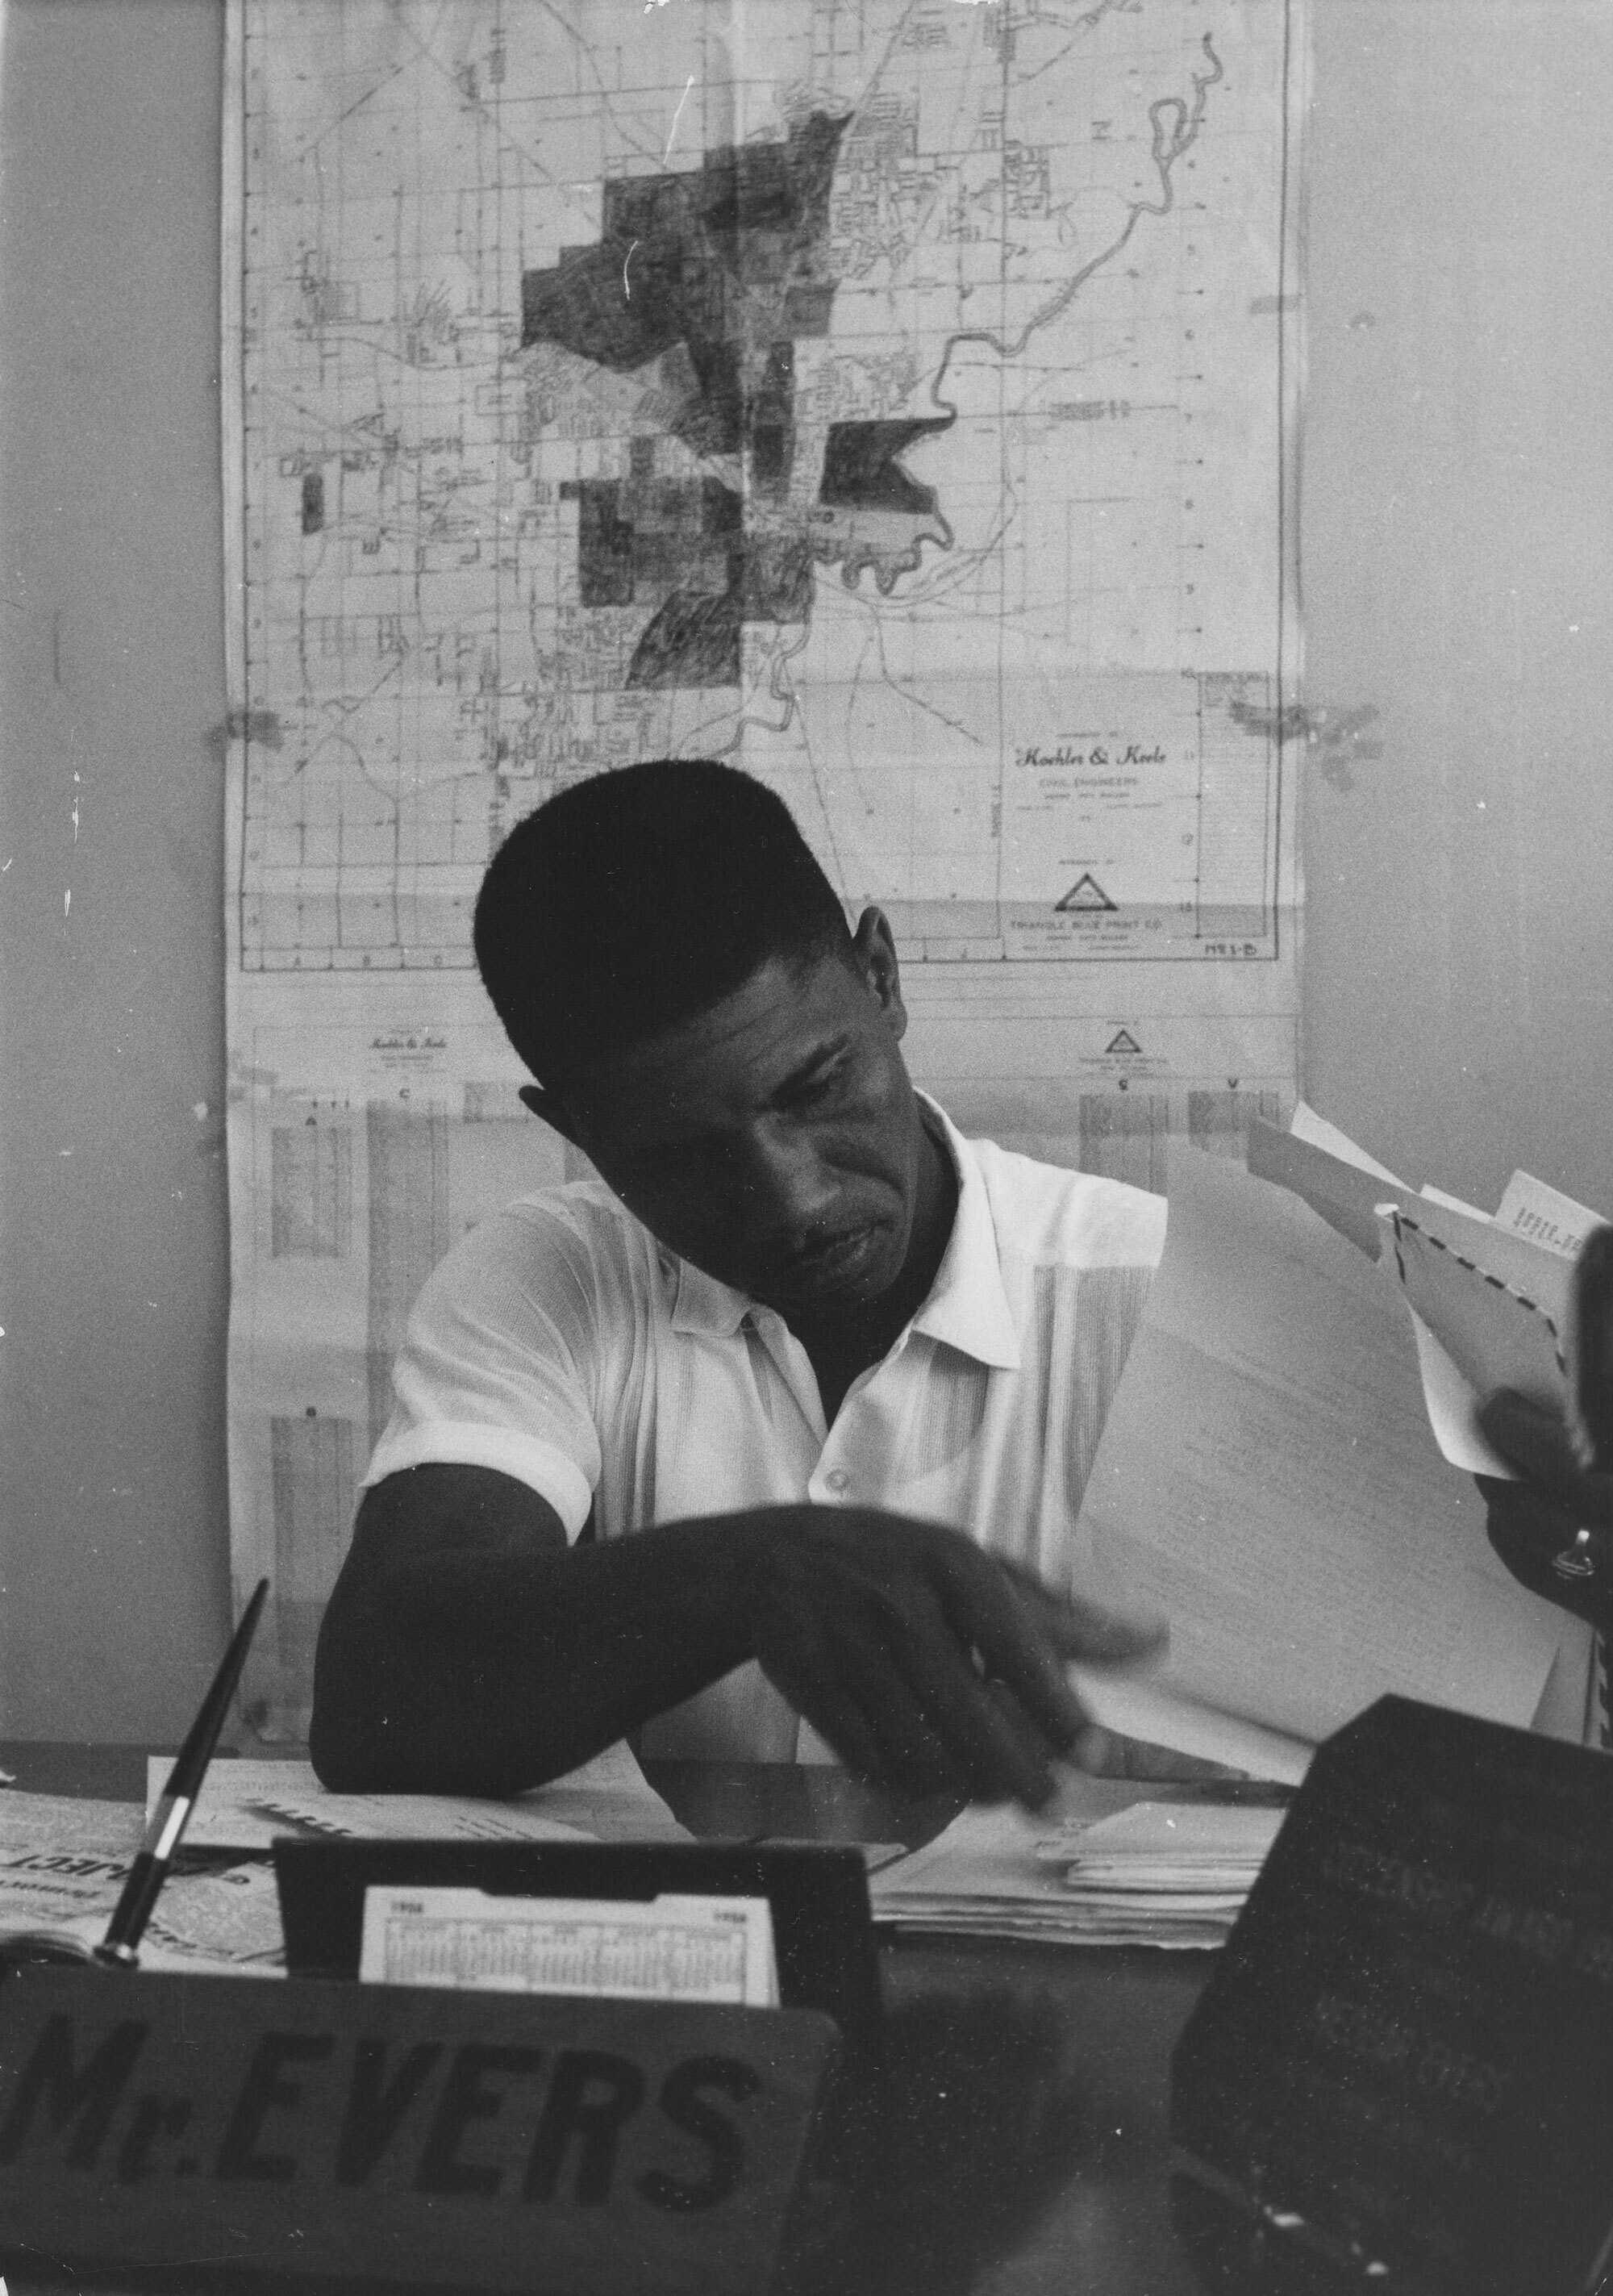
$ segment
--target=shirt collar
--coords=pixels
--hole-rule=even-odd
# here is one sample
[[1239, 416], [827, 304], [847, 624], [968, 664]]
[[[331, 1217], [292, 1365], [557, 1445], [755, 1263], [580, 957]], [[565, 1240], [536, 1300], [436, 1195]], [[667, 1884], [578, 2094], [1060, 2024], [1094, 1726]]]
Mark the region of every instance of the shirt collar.
[[732, 1336], [752, 1311], [752, 1303], [747, 1297], [659, 1245], [663, 1266], [676, 1283], [670, 1319], [671, 1328], [675, 1332]]
[[[951, 1236], [929, 1292], [913, 1317], [909, 1330], [946, 1343], [990, 1366], [1014, 1369], [1020, 1364], [1019, 1339], [1002, 1280], [995, 1224], [985, 1183], [971, 1146], [933, 1100], [920, 1093], [919, 1097], [938, 1124], [958, 1180], [958, 1200]], [[753, 1310], [748, 1297], [662, 1249], [662, 1259], [676, 1285], [670, 1319], [673, 1332], [732, 1336]]]
[[950, 1345], [988, 1366], [1016, 1370], [1020, 1365], [1019, 1334], [1008, 1303], [1000, 1267], [995, 1226], [985, 1182], [972, 1147], [933, 1100], [919, 1095], [938, 1122], [959, 1181], [958, 1201], [951, 1237], [929, 1292], [913, 1319], [911, 1330]]

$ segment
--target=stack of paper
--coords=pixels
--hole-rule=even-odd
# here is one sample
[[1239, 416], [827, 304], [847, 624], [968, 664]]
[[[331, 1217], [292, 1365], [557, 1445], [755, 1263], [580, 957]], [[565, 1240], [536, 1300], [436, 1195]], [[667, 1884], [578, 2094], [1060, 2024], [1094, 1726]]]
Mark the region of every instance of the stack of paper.
[[870, 1892], [876, 1923], [907, 1930], [1079, 1944], [1209, 1948], [1223, 1943], [1281, 1822], [1281, 1808], [1208, 1801], [1186, 1789], [1182, 1798], [1138, 1802], [1136, 1784], [1089, 1780], [1072, 1788], [1077, 1808], [1056, 1824], [1010, 1806], [969, 1808], [933, 1842], [872, 1878]]
[[1150, 1943], [1220, 1944], [1235, 1921], [1276, 1836], [1283, 1814], [1280, 1808], [1147, 1800], [1088, 1826], [1064, 1830], [1039, 1845], [1039, 1860], [1062, 1874], [1073, 1937], [1108, 1940], [1118, 1931], [1134, 1931]]

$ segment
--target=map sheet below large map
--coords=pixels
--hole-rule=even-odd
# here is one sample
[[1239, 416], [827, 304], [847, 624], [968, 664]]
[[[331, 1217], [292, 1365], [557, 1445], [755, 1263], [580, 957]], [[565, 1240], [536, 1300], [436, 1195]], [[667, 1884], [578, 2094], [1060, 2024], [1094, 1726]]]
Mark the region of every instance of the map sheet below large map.
[[1298, 917], [1291, 492], [1298, 301], [1290, 231], [1303, 51], [1298, 0], [233, 0], [225, 106], [225, 473], [233, 717], [228, 899], [233, 1245], [231, 1479], [236, 1577], [274, 1583], [249, 1695], [266, 1734], [301, 1734], [317, 1613], [340, 1562], [407, 1306], [435, 1259], [493, 1204], [564, 1175], [564, 1151], [518, 1103], [520, 1074], [471, 970], [468, 924], [482, 868], [507, 828], [566, 782], [649, 755], [721, 755], [783, 793], [849, 907], [883, 906], [903, 952], [913, 1071], [966, 1128], [1054, 1160], [1160, 1185], [1168, 1132], [1239, 1153], [1250, 1114], [1281, 1115], [1296, 1089]]

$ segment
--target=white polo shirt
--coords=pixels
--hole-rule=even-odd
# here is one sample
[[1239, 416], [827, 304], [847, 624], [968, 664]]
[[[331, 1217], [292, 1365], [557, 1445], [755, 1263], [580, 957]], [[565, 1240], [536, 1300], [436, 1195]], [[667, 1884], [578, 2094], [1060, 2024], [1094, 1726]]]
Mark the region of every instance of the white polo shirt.
[[[886, 1356], [855, 1382], [829, 1428], [807, 1355], [780, 1317], [681, 1260], [657, 1242], [599, 1182], [583, 1182], [519, 1201], [479, 1223], [446, 1255], [422, 1290], [394, 1373], [395, 1406], [364, 1481], [430, 1462], [488, 1467], [527, 1483], [552, 1504], [574, 1539], [591, 1515], [596, 1538], [615, 1538], [662, 1522], [783, 1502], [870, 1505], [947, 1523], [1057, 1585], [1069, 1581], [1069, 1539], [1091, 1462], [1165, 1235], [1165, 1201], [1111, 1179], [1059, 1169], [961, 1136], [938, 1109], [961, 1184], [954, 1229], [930, 1293]], [[752, 1663], [647, 1727], [644, 1752], [774, 1760], [822, 1758], [822, 1744]]]

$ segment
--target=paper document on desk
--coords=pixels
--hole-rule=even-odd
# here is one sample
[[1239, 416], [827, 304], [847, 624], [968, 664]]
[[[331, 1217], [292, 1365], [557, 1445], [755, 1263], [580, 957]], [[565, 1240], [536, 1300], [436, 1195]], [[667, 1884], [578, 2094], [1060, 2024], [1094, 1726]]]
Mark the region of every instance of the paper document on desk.
[[1061, 1814], [1035, 1815], [1009, 1805], [966, 1809], [936, 1841], [872, 1880], [871, 1896], [875, 1921], [888, 1926], [947, 1933], [1096, 1945], [1200, 1948], [1224, 1943], [1281, 1820], [1281, 1808], [1226, 1805], [1205, 1799], [1200, 1788], [1143, 1788], [1135, 1783], [1089, 1779], [1069, 1773], [1060, 1791]]
[[1293, 1194], [1222, 1160], [1173, 1144], [1167, 1247], [1090, 1474], [1076, 1538], [1077, 1581], [1158, 1604], [1172, 1621], [1171, 1650], [1151, 1675], [1090, 1667], [1076, 1670], [1080, 1695], [1101, 1722], [1244, 1767], [1243, 1738], [1251, 1725], [1290, 1742], [1286, 1766], [1265, 1766], [1268, 1775], [1295, 1776], [1309, 1748], [1390, 1690], [1525, 1726], [1534, 1714], [1560, 1641], [1560, 1616], [1515, 1585], [1487, 1546], [1481, 1495], [1439, 1456], [1422, 1406], [1414, 1343], [1391, 1273], [1371, 1263]]
[[142, 1834], [141, 1812], [132, 1804], [73, 1799], [9, 1791], [0, 1800], [0, 1935], [70, 1924], [80, 1915], [91, 1921], [98, 1939], [117, 1904]]
[[[169, 1874], [141, 1938], [136, 1956], [142, 1971], [275, 1977], [285, 1975], [284, 1940], [274, 1872], [266, 1863], [234, 1866], [218, 1873]], [[97, 1910], [51, 1925], [53, 1934], [75, 1940], [87, 1954], [104, 1939], [109, 1912]]]
[[[689, 1836], [644, 1777], [630, 1749], [620, 1743], [553, 1784], [512, 1799], [400, 1794], [332, 1794], [323, 1788], [307, 1761], [223, 1759], [212, 1764], [184, 1837], [188, 1845], [263, 1850], [287, 1835], [367, 1840], [418, 1839], [456, 1841], [672, 1841]], [[172, 1766], [165, 1757], [148, 1762], [148, 1809], [153, 1806]]]
[[[137, 1804], [8, 1792], [0, 1803], [0, 1939], [42, 1931], [87, 1952], [103, 1939], [142, 1837], [143, 1816]], [[142, 1968], [277, 1972], [283, 1967], [283, 1943], [274, 1877], [266, 1865], [209, 1874], [171, 1873], [151, 1915], [138, 1951]]]
[[1083, 1825], [1067, 1825], [1038, 1843], [1038, 1859], [1060, 1869], [1067, 1888], [1093, 1892], [1232, 1897], [1240, 1901], [1251, 1886], [1286, 1815], [1281, 1808], [1144, 1800], [1113, 1816]]
[[359, 1975], [365, 1981], [500, 1991], [776, 2006], [779, 1998], [771, 1909], [766, 1898], [664, 1893], [650, 1902], [499, 1896], [471, 1888], [372, 1886], [366, 1890]]

